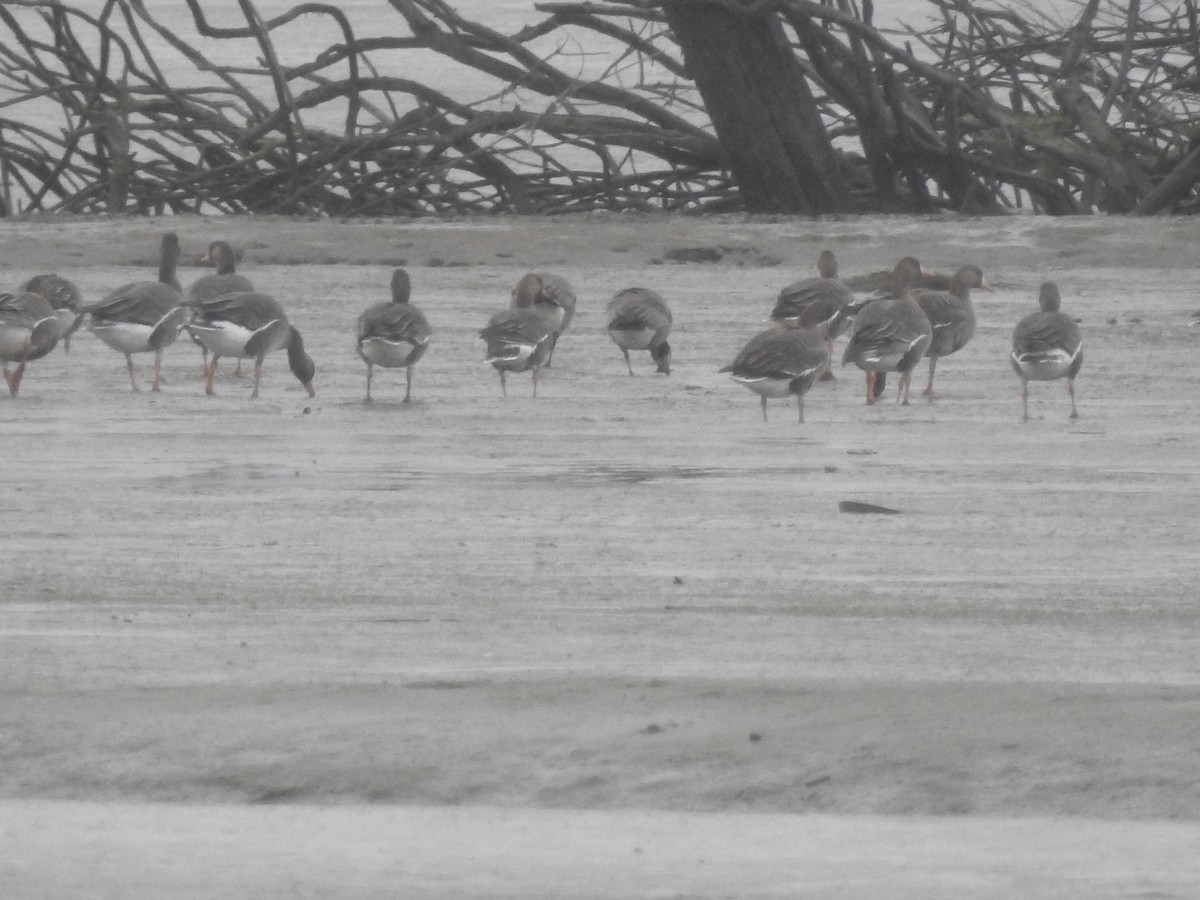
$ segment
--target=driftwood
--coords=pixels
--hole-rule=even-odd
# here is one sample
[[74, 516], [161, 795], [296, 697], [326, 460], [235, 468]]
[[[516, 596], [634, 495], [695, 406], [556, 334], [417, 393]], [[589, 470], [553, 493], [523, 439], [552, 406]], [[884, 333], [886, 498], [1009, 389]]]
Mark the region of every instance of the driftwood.
[[[1143, 213], [1200, 211], [1200, 31], [1195, 1], [1079, 0], [1065, 26], [1027, 0], [928, 0], [929, 18], [897, 34], [877, 30], [868, 0], [641, 0], [539, 3], [540, 21], [510, 36], [466, 20], [442, 0], [391, 0], [396, 36], [361, 38], [337, 4], [301, 3], [275, 19], [264, 21], [251, 0], [239, 0], [239, 22], [211, 22], [203, 0], [187, 0], [195, 33], [177, 33], [164, 26], [144, 0], [108, 0], [93, 14], [56, 0], [6, 0], [0, 7], [0, 215], [30, 211], [269, 212], [323, 215], [430, 215], [503, 211], [548, 213], [600, 209], [737, 209], [790, 212], [1030, 209], [1057, 214], [1097, 211]], [[744, 146], [755, 120], [728, 116], [737, 91], [699, 91], [726, 67], [739, 70], [767, 39], [796, 91], [769, 84], [744, 88], [744, 106], [768, 93], [777, 105], [802, 96], [771, 151], [795, 185], [785, 203]], [[495, 84], [494, 92], [480, 100], [401, 76], [404, 54], [430, 50]], [[302, 16], [333, 22], [341, 38], [301, 65], [283, 65], [275, 47], [282, 30]], [[702, 29], [672, 30], [679, 17], [736, 24], [739, 48], [727, 60], [683, 51], [708, 39]], [[585, 74], [566, 48], [603, 41], [608, 64], [599, 75]], [[163, 46], [187, 62], [195, 76], [177, 84], [163, 74]], [[198, 48], [239, 41], [239, 64], [220, 65]]]

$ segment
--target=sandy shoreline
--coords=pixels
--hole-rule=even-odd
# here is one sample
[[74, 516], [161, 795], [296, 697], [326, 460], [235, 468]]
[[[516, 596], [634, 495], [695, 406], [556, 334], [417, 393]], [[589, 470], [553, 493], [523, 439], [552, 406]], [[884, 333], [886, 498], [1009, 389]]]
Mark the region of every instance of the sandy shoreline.
[[[464, 831], [474, 850], [413, 848], [410, 873], [425, 896], [782, 896], [797, 877], [817, 896], [887, 896], [1192, 897], [1200, 888], [1192, 855], [1167, 850], [1192, 840], [1200, 817], [1200, 631], [1191, 530], [1200, 510], [1194, 314], [1200, 303], [1191, 219], [676, 219], [616, 216], [400, 223], [239, 219], [13, 221], [1, 223], [0, 261], [13, 283], [47, 268], [75, 278], [89, 298], [148, 272], [162, 228], [176, 228], [191, 258], [220, 235], [246, 252], [240, 270], [284, 301], [319, 366], [311, 402], [280, 359], [269, 359], [260, 401], [228, 370], [205, 398], [198, 351], [182, 341], [168, 351], [164, 392], [132, 395], [121, 359], [88, 334], [30, 366], [19, 399], [0, 398], [0, 480], [7, 522], [0, 624], [0, 826], [20, 850], [18, 896], [88, 896], [88, 878], [124, 896], [205, 896], [192, 866], [204, 861], [249, 897], [279, 874], [261, 867], [275, 829], [289, 836], [298, 896], [318, 896], [353, 864], [350, 832], [366, 843], [362, 897], [397, 886], [385, 839]], [[859, 374], [849, 368], [808, 395], [805, 426], [781, 400], [762, 423], [755, 397], [716, 372], [765, 319], [774, 290], [811, 269], [822, 246], [836, 248], [847, 274], [887, 267], [905, 252], [942, 271], [974, 260], [998, 290], [977, 300], [980, 327], [971, 345], [939, 365], [936, 401], [865, 408]], [[513, 379], [504, 402], [476, 332], [525, 270], [556, 269], [577, 283], [581, 312], [533, 402], [526, 379]], [[1005, 344], [1047, 277], [1063, 287], [1064, 308], [1082, 320], [1087, 359], [1078, 384], [1081, 419], [1070, 423], [1061, 385], [1039, 385], [1025, 426]], [[436, 334], [404, 407], [402, 375], [378, 374], [371, 407], [350, 333], [359, 309], [384, 297], [391, 266], [404, 264]], [[642, 359], [633, 379], [598, 324], [607, 296], [634, 283], [656, 288], [676, 309], [675, 371], [663, 379]], [[650, 867], [624, 866], [624, 845], [589, 863], [597, 831], [668, 830], [726, 846], [728, 866], [712, 881], [680, 881], [689, 859], [681, 842]], [[729, 832], [729, 813], [763, 816], [747, 833], [828, 848], [816, 857], [759, 857]], [[524, 874], [480, 863], [521, 852], [486, 828], [497, 815], [531, 849]], [[310, 829], [339, 857], [327, 870], [301, 865]], [[842, 499], [900, 508], [895, 518], [839, 514]], [[859, 880], [835, 848], [877, 866]], [[674, 262], [697, 248], [717, 249], [718, 262]], [[188, 843], [212, 850], [188, 862]]]

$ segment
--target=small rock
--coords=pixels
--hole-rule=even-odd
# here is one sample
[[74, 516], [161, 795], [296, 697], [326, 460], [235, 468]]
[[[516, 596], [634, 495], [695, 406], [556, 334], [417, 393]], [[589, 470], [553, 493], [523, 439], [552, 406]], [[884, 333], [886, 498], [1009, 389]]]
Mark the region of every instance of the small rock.
[[838, 505], [839, 512], [857, 514], [881, 514], [890, 515], [899, 514], [901, 510], [857, 501], [840, 501]]
[[713, 247], [693, 247], [691, 248], [677, 248], [669, 250], [664, 254], [666, 258], [674, 262], [697, 263], [707, 263], [718, 262], [724, 257], [724, 252], [721, 248]]

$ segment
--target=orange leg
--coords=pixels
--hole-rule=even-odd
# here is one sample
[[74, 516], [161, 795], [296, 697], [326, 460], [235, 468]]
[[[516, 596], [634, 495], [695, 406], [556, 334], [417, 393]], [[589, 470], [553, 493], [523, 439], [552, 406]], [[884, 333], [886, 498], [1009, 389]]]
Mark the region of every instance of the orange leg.
[[156, 351], [154, 359], [154, 377], [152, 385], [152, 391], [159, 392], [161, 383], [161, 369], [162, 355], [161, 351]]
[[214, 354], [210, 362], [206, 365], [205, 378], [205, 391], [206, 395], [214, 395], [214, 385], [219, 356]]
[[140, 392], [140, 389], [134, 377], [134, 366], [131, 354], [126, 354], [127, 369], [131, 384], [132, 389], [136, 392]]
[[932, 397], [933, 393], [934, 374], [937, 360], [937, 356], [930, 356], [929, 374], [927, 386], [925, 388], [922, 393], [925, 396]]

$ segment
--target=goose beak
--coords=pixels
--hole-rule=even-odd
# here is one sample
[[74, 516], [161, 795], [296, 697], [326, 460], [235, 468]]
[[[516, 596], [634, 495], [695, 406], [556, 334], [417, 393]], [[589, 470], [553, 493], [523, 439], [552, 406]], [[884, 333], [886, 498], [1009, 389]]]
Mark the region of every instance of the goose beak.
[[310, 398], [315, 398], [315, 389], [311, 381], [303, 384]]

